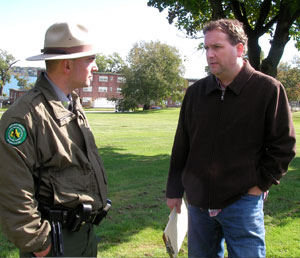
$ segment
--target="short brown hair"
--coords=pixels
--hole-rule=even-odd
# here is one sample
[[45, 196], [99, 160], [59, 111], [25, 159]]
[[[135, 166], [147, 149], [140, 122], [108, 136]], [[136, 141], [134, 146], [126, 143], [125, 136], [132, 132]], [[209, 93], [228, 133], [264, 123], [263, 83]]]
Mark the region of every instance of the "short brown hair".
[[48, 72], [54, 71], [57, 67], [59, 62], [61, 61], [59, 60], [45, 60], [46, 70]]
[[247, 51], [247, 46], [248, 38], [243, 28], [243, 24], [237, 20], [233, 19], [220, 19], [218, 20], [212, 21], [208, 23], [204, 26], [203, 32], [204, 36], [208, 31], [217, 30], [219, 30], [226, 34], [228, 37], [229, 42], [234, 46], [238, 44], [238, 43], [242, 43], [244, 46], [244, 55]]

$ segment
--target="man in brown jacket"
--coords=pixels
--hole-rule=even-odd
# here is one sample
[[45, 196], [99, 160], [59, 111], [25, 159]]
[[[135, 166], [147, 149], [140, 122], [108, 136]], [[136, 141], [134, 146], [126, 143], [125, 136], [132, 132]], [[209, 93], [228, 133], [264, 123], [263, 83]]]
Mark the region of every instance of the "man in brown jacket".
[[72, 257], [86, 256], [97, 257], [97, 246], [98, 242], [94, 232], [94, 225], [98, 224], [104, 213], [103, 209], [107, 206], [107, 182], [106, 175], [94, 138], [75, 89], [90, 86], [93, 72], [98, 70], [95, 61], [96, 51], [90, 41], [87, 28], [82, 25], [67, 23], [56, 23], [46, 31], [43, 54], [28, 58], [29, 61], [46, 60], [46, 73], [42, 73], [38, 79], [34, 88], [19, 99], [3, 114], [0, 125], [0, 215], [1, 229], [4, 235], [19, 248], [21, 257], [65, 256]]
[[278, 184], [281, 177], [287, 172], [288, 166], [295, 154], [295, 134], [288, 102], [284, 88], [278, 81], [273, 78], [254, 70], [243, 57], [246, 51], [247, 39], [241, 23], [236, 20], [230, 20], [223, 19], [208, 23], [204, 29], [204, 44], [211, 75], [200, 80], [188, 88], [183, 102], [173, 147], [166, 193], [167, 197], [167, 204], [171, 209], [175, 207], [179, 213], [184, 191], [187, 197], [189, 218], [188, 235], [188, 245], [189, 257], [224, 257], [224, 241], [226, 241], [229, 257], [265, 257], [265, 237], [263, 207], [264, 195], [273, 184]]

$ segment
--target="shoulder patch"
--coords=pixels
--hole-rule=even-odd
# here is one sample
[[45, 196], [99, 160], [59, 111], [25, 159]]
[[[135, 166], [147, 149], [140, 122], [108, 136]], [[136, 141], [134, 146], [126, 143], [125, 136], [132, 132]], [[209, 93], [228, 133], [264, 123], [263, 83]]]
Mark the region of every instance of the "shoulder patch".
[[7, 142], [8, 143], [14, 146], [17, 146], [21, 144], [26, 140], [27, 136], [27, 132], [25, 128], [22, 124], [18, 123], [11, 123], [6, 130], [5, 135], [5, 139]]

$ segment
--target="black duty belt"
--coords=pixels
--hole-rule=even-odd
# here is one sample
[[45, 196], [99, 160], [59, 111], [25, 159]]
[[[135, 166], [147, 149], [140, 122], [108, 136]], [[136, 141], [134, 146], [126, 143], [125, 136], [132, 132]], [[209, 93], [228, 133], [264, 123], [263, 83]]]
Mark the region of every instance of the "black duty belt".
[[103, 209], [98, 212], [93, 212], [91, 204], [80, 204], [73, 210], [68, 210], [52, 208], [47, 206], [41, 205], [39, 206], [39, 210], [41, 213], [43, 219], [48, 220], [51, 226], [51, 235], [54, 255], [58, 257], [59, 256], [64, 256], [63, 239], [62, 228], [67, 228], [70, 232], [74, 232], [79, 231], [82, 226], [86, 223], [90, 223], [98, 225], [107, 214], [111, 206], [111, 201], [107, 199], [107, 204]]
[[108, 211], [111, 206], [110, 200], [107, 200], [107, 204], [105, 208], [98, 211], [92, 211], [92, 207], [91, 204], [87, 204], [83, 203], [78, 205], [75, 209], [71, 210], [60, 209], [49, 207], [43, 205], [39, 206], [39, 211], [41, 212], [42, 218], [51, 222], [60, 222], [63, 228], [67, 228], [72, 232], [77, 231], [86, 223], [90, 223], [95, 225], [99, 225], [103, 218], [107, 215]]

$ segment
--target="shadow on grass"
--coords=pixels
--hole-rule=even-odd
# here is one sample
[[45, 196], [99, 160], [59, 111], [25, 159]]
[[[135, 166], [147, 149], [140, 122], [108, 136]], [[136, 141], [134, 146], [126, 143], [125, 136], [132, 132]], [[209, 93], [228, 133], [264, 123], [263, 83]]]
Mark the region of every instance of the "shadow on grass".
[[[149, 156], [133, 155], [129, 153], [122, 153], [123, 149], [107, 148], [99, 150], [108, 173], [109, 181], [110, 196], [113, 202], [113, 208], [106, 221], [99, 229], [99, 234], [103, 240], [100, 246], [99, 250], [106, 250], [119, 243], [131, 241], [135, 235], [147, 228], [151, 228], [162, 232], [166, 224], [169, 212], [165, 204], [165, 186], [167, 178], [170, 155], [165, 155]], [[272, 218], [272, 224], [281, 226], [287, 223], [290, 218], [300, 218], [300, 158], [295, 158], [290, 167], [290, 171], [286, 176], [282, 178], [280, 185], [271, 187], [269, 197], [265, 205], [265, 214]]]
[[126, 153], [122, 149], [106, 147], [98, 150], [104, 162], [108, 177], [109, 197], [112, 201], [112, 208], [107, 217], [96, 231], [101, 240], [99, 247], [100, 252], [109, 249], [118, 244], [131, 241], [133, 237], [145, 229], [149, 228], [163, 232], [163, 230], [167, 222], [169, 213], [165, 200], [165, 189], [168, 171], [170, 155], [165, 155], [145, 156]]
[[[106, 219], [96, 229], [96, 233], [101, 239], [99, 247], [99, 252], [108, 251], [112, 248], [122, 243], [142, 240], [134, 239], [140, 234], [143, 241], [147, 242], [149, 235], [143, 235], [143, 230], [150, 229], [158, 232], [159, 238], [167, 222], [169, 211], [165, 204], [165, 188], [169, 165], [170, 156], [164, 154], [151, 156], [135, 155], [127, 152], [123, 149], [118, 148], [106, 147], [98, 150], [103, 160], [108, 175], [109, 197], [112, 200], [113, 206]], [[291, 165], [289, 173], [282, 179], [280, 185], [271, 188], [269, 197], [265, 205], [265, 214], [272, 218], [271, 225], [280, 226], [288, 222], [289, 218], [300, 218], [300, 158], [296, 157]], [[5, 248], [10, 253], [17, 251], [10, 245]], [[0, 247], [0, 256], [8, 256], [8, 253], [2, 253]], [[154, 243], [158, 242], [152, 239], [151, 241]], [[8, 241], [4, 240], [4, 244]]]
[[[99, 149], [99, 152], [103, 161], [108, 176], [109, 196], [113, 204], [107, 218], [103, 220], [99, 227], [95, 227], [97, 236], [101, 238], [99, 246], [99, 251], [107, 250], [123, 242], [129, 242], [132, 236], [147, 228], [157, 229], [162, 231], [166, 224], [168, 217], [169, 211], [165, 203], [165, 187], [169, 164], [169, 155], [144, 156], [140, 155], [133, 155], [129, 153], [124, 153], [124, 149], [112, 148], [108, 147]], [[0, 249], [0, 257], [14, 256], [13, 253], [17, 255], [17, 249], [3, 237], [0, 232], [0, 243], [2, 242]]]

